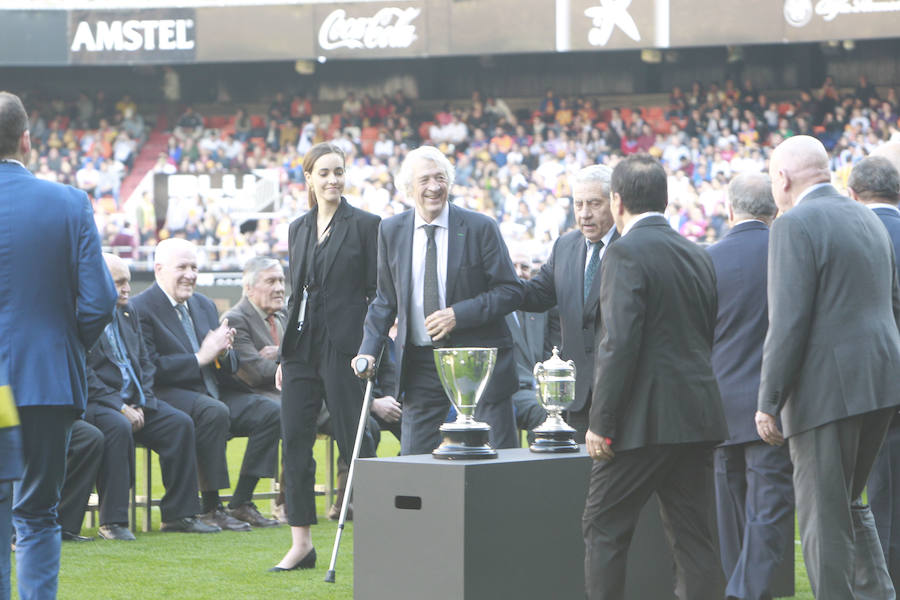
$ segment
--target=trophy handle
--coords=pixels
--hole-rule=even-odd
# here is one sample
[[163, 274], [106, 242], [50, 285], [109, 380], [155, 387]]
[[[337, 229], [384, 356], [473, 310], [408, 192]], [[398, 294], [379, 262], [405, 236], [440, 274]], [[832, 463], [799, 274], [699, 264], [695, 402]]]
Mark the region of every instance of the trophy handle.
[[539, 381], [545, 370], [543, 363], [540, 362], [535, 364], [533, 371], [533, 375], [535, 379]]
[[572, 374], [573, 378], [576, 378], [577, 374], [577, 370], [575, 364], [573, 360], [568, 360], [567, 363], [572, 369]]

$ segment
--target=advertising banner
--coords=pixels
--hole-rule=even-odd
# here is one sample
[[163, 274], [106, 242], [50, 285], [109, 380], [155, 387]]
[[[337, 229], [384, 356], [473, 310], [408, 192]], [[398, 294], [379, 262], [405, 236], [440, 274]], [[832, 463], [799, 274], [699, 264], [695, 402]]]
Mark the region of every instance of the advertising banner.
[[187, 8], [169, 8], [163, 9], [128, 10], [74, 10], [69, 12], [68, 42], [70, 62], [76, 64], [119, 64], [174, 63], [195, 62], [196, 52], [197, 29], [194, 10]]
[[329, 58], [375, 58], [421, 56], [426, 54], [428, 35], [425, 3], [421, 0], [409, 1], [396, 0], [392, 2], [371, 2], [347, 4], [315, 4], [314, 36], [317, 55]]

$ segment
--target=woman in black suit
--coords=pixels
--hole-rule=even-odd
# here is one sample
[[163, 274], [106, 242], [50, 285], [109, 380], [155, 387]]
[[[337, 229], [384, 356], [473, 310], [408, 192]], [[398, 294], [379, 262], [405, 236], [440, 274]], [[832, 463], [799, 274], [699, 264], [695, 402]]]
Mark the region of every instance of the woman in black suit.
[[[316, 436], [316, 421], [324, 397], [330, 413], [334, 436], [342, 456], [351, 456], [364, 392], [361, 382], [348, 366], [358, 350], [368, 304], [376, 293], [377, 243], [379, 217], [353, 207], [343, 198], [345, 159], [342, 149], [332, 144], [322, 143], [312, 147], [305, 155], [303, 166], [309, 192], [310, 211], [292, 223], [289, 230], [290, 267], [292, 290], [288, 308], [289, 316], [281, 349], [282, 363], [276, 378], [282, 377], [282, 424], [286, 510], [292, 534], [292, 547], [272, 571], [313, 568], [317, 557], [310, 537], [310, 525], [317, 523], [314, 489], [316, 467], [312, 451]], [[363, 457], [375, 455], [371, 440], [365, 439], [360, 452]]]

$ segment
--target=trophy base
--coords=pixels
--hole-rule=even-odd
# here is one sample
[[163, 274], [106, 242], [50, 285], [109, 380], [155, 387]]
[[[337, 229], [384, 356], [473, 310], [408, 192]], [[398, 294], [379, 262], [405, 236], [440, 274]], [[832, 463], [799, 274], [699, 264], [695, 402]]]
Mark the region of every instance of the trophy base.
[[529, 447], [530, 451], [537, 453], [570, 453], [579, 451], [579, 446], [574, 440], [575, 430], [570, 428], [557, 430], [543, 431], [538, 428], [534, 430], [535, 440]]
[[473, 427], [461, 428], [454, 426], [456, 424], [446, 424], [440, 428], [443, 438], [441, 445], [432, 452], [432, 456], [437, 459], [448, 460], [465, 460], [490, 459], [497, 458], [498, 454], [488, 443], [490, 430], [490, 425], [480, 423]]

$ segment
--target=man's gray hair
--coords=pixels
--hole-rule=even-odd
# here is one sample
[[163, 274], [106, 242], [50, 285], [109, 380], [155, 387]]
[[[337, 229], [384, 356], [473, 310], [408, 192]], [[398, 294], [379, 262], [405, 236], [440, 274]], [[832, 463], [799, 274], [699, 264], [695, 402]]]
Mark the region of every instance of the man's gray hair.
[[760, 173], [743, 173], [734, 177], [728, 187], [728, 202], [736, 215], [744, 215], [754, 218], [762, 218], [767, 219], [771, 218], [777, 213], [777, 209], [772, 192], [770, 179], [767, 175]]
[[399, 170], [396, 180], [396, 187], [400, 190], [409, 198], [412, 188], [413, 166], [421, 159], [426, 159], [431, 161], [440, 167], [443, 171], [447, 180], [448, 189], [453, 184], [455, 176], [455, 168], [446, 156], [437, 147], [425, 145], [410, 151], [404, 159]]
[[869, 156], [857, 163], [852, 169], [847, 185], [864, 201], [872, 201], [878, 199], [883, 199], [893, 204], [897, 203], [900, 192], [900, 174], [890, 160], [882, 156]]
[[596, 165], [591, 165], [580, 170], [574, 176], [574, 185], [599, 183], [602, 187], [602, 195], [606, 198], [610, 198], [610, 186], [612, 169], [605, 165], [600, 164]]
[[251, 287], [255, 284], [261, 272], [275, 267], [282, 267], [281, 262], [277, 259], [266, 256], [257, 256], [249, 259], [246, 263], [243, 270], [242, 281], [244, 288]]

